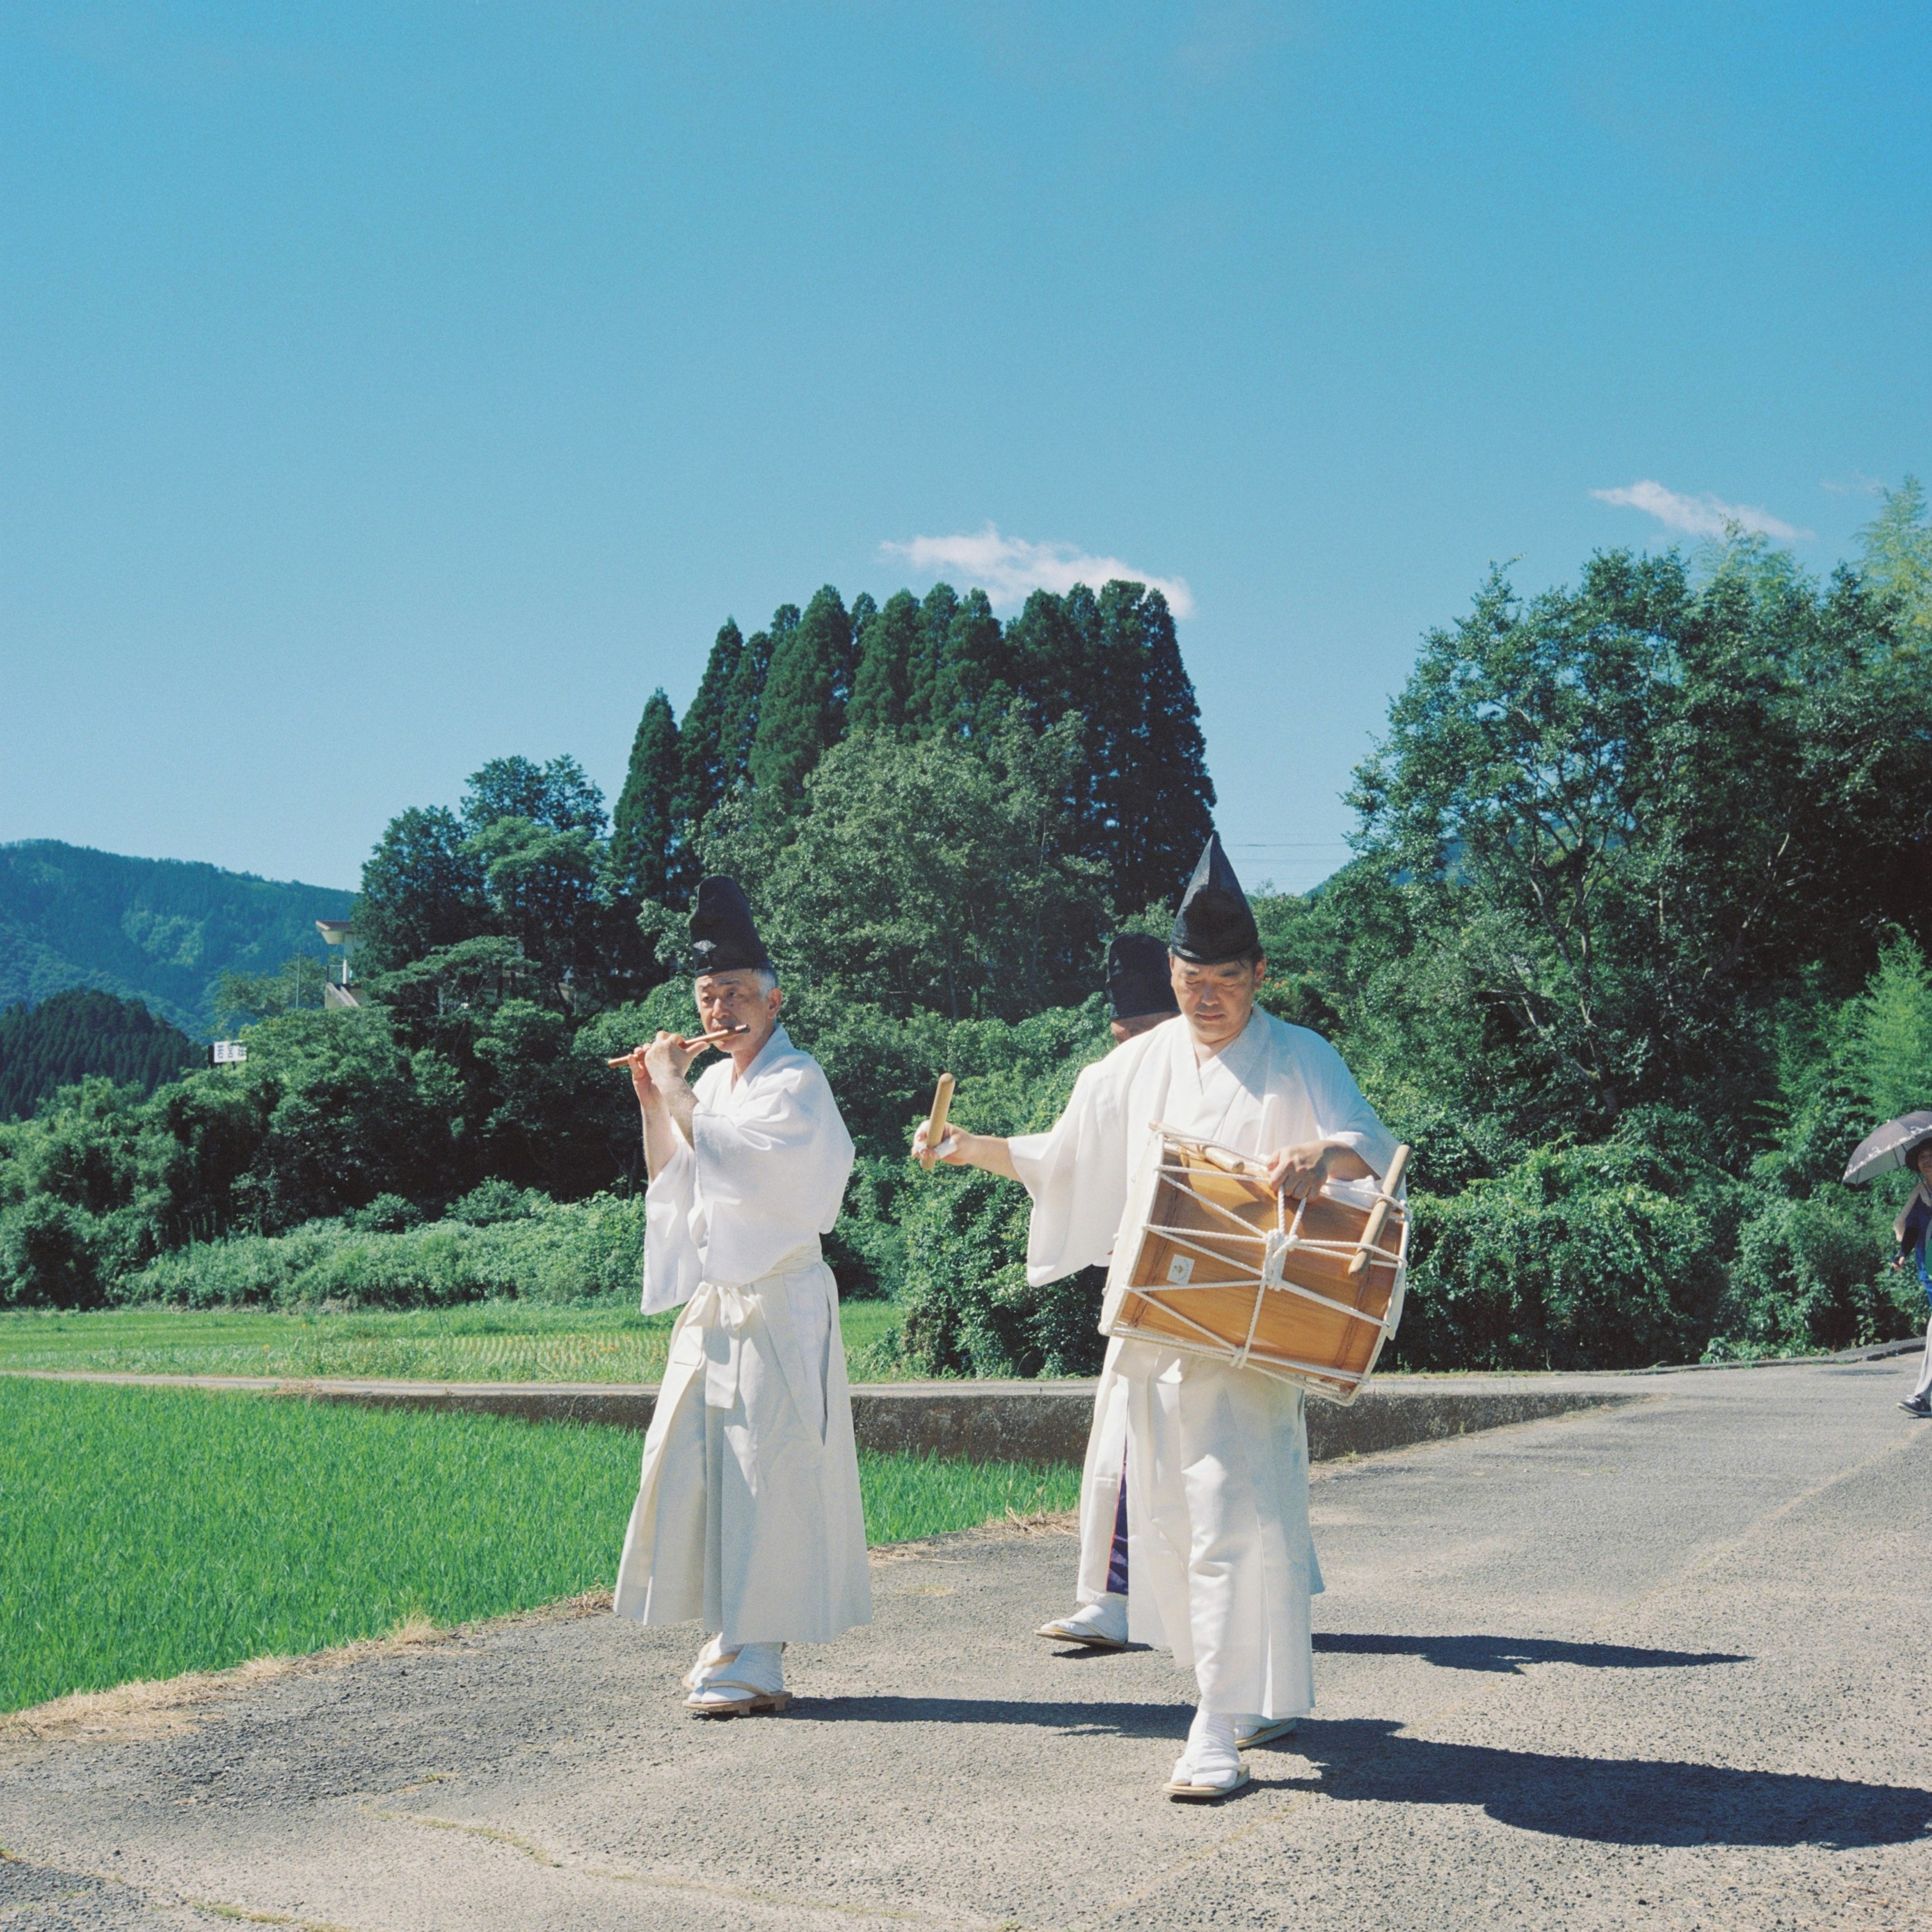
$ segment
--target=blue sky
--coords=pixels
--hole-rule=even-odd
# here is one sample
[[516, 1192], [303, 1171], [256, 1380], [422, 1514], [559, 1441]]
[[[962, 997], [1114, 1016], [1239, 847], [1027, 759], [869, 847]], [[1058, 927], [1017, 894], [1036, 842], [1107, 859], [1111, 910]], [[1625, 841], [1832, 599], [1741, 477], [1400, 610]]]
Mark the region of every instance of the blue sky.
[[1928, 467], [1932, 35], [1923, 5], [789, 6], [33, 5], [0, 20], [0, 839], [40, 836], [344, 885], [394, 811], [454, 798], [485, 758], [573, 752], [614, 795], [640, 710], [660, 683], [682, 711], [722, 617], [751, 626], [830, 580], [848, 596], [932, 580], [934, 555], [974, 559], [998, 588], [1090, 556], [1186, 586], [1183, 646], [1201, 694], [1223, 832], [1246, 878], [1306, 886], [1343, 856], [1342, 790], [1428, 627], [1461, 609], [1492, 559], [1529, 588], [1571, 577], [1593, 548], [1678, 542], [1714, 502], [1768, 518], [1819, 571], [1852, 548], [1879, 481]]

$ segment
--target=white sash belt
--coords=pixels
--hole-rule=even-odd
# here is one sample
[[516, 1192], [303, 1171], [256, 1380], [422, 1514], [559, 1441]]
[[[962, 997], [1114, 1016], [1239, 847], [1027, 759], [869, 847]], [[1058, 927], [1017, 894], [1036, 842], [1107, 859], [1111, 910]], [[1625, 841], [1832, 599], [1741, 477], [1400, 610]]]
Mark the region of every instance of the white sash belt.
[[[704, 1387], [706, 1406], [729, 1408], [734, 1403], [737, 1347], [754, 1315], [762, 1318], [778, 1354], [781, 1366], [802, 1414], [812, 1414], [820, 1403], [806, 1404], [805, 1366], [793, 1328], [789, 1308], [781, 1294], [768, 1300], [758, 1293], [758, 1283], [735, 1284], [702, 1280], [686, 1310], [680, 1326], [722, 1330], [727, 1343], [722, 1351], [714, 1344], [706, 1348]], [[762, 1282], [804, 1271], [822, 1263], [822, 1250], [817, 1236], [779, 1258], [758, 1280]]]

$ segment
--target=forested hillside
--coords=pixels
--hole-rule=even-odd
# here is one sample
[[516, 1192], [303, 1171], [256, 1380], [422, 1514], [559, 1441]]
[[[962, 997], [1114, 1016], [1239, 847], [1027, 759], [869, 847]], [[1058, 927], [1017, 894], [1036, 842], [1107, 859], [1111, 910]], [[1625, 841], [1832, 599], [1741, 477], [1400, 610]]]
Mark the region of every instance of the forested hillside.
[[[0, 1138], [0, 1300], [80, 1304], [134, 1298], [389, 1302], [632, 1292], [641, 1226], [635, 1105], [604, 1057], [692, 1016], [688, 986], [675, 975], [690, 886], [703, 870], [729, 870], [746, 885], [785, 981], [788, 1026], [823, 1060], [860, 1154], [832, 1256], [844, 1292], [896, 1299], [904, 1361], [928, 1372], [1039, 1373], [1094, 1364], [1094, 1282], [1024, 1283], [1024, 1194], [982, 1173], [919, 1173], [904, 1157], [910, 1130], [940, 1068], [958, 1074], [962, 1124], [1009, 1132], [1049, 1124], [1081, 1066], [1107, 1048], [1099, 959], [1110, 930], [1160, 929], [1210, 824], [1212, 801], [1192, 688], [1160, 597], [1121, 584], [1034, 599], [1004, 626], [976, 595], [843, 602], [829, 588], [747, 637], [728, 622], [682, 719], [661, 692], [647, 700], [614, 817], [574, 760], [494, 760], [455, 802], [421, 802], [394, 819], [365, 868], [358, 916], [368, 1006], [350, 1013], [298, 1010], [266, 979], [230, 993], [256, 1002], [245, 1066], [194, 1073], [140, 1104], [92, 1082]], [[1314, 896], [1258, 898], [1273, 1010], [1334, 1039], [1393, 1129], [1415, 1146], [1414, 1278], [1396, 1359], [1420, 1366], [1603, 1366], [1838, 1347], [1924, 1320], [1916, 1287], [1885, 1269], [1896, 1186], [1849, 1192], [1835, 1177], [1870, 1124], [1932, 1097], [1932, 526], [1914, 484], [1889, 496], [1856, 562], [1820, 583], [1784, 553], [1739, 534], [1694, 556], [1593, 556], [1571, 584], [1526, 599], [1494, 575], [1462, 617], [1430, 633], [1354, 787], [1358, 856]]]
[[0, 1120], [30, 1115], [41, 1098], [94, 1075], [136, 1089], [144, 1096], [202, 1059], [201, 1049], [178, 1029], [155, 1017], [138, 1000], [122, 1000], [110, 994], [76, 989], [54, 995], [34, 1008], [18, 1005], [0, 1013]]
[[0, 1006], [36, 1003], [70, 988], [88, 987], [142, 1000], [151, 1010], [194, 1036], [206, 1039], [218, 1024], [218, 994], [223, 974], [270, 972], [294, 954], [322, 955], [314, 920], [346, 916], [353, 896], [340, 890], [267, 880], [204, 864], [127, 857], [46, 840], [0, 846]]

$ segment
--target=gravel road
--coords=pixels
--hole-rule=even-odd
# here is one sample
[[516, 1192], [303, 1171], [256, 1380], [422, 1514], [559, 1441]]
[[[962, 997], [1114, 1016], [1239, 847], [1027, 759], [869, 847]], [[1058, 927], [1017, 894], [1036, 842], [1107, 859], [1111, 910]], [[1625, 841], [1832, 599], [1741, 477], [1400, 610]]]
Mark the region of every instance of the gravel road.
[[324, 1670], [226, 1688], [182, 1712], [105, 1718], [91, 1733], [0, 1743], [0, 1927], [231, 1928], [236, 1920], [397, 1932], [597, 1928], [1280, 1926], [1370, 1928], [1896, 1927], [1932, 1923], [1932, 1714], [1925, 1673], [1932, 1570], [1932, 1428], [1896, 1411], [1917, 1361], [1688, 1374], [1642, 1383], [1653, 1400], [1319, 1469], [1314, 1521], [1329, 1592], [1316, 1604], [1318, 1712], [1288, 1743], [1251, 1754], [1254, 1786], [1220, 1807], [1173, 1805], [1158, 1790], [1189, 1719], [1190, 1689], [1162, 1654], [1070, 1655], [1030, 1635], [1070, 1599], [1075, 1546], [1064, 1530], [977, 1533], [878, 1560], [876, 1623], [834, 1646], [794, 1653], [798, 1706], [785, 1717], [700, 1725], [679, 1709], [676, 1678], [698, 1640], [581, 1615], [512, 1622]]

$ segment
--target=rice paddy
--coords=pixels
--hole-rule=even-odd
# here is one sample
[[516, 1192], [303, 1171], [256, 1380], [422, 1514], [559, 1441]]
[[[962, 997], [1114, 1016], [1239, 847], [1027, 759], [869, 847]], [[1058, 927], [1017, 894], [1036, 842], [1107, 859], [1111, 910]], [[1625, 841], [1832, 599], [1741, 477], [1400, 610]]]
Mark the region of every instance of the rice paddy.
[[[674, 1316], [640, 1317], [634, 1304], [550, 1306], [503, 1300], [442, 1309], [395, 1312], [140, 1308], [83, 1313], [15, 1312], [0, 1314], [0, 1367], [162, 1374], [364, 1378], [490, 1382], [655, 1382], [662, 1378]], [[859, 1358], [898, 1319], [889, 1302], [848, 1302], [841, 1307], [841, 1324], [852, 1374], [860, 1378]]]
[[[368, 1410], [246, 1395], [0, 1379], [0, 1711], [68, 1694], [314, 1650], [390, 1632], [415, 1618], [446, 1625], [523, 1610], [610, 1586], [636, 1486], [640, 1440], [622, 1430], [538, 1426], [462, 1414]], [[1071, 1508], [1078, 1496], [1078, 1470], [869, 1454], [860, 1457], [868, 1538], [875, 1544], [943, 1533], [1016, 1514]]]

